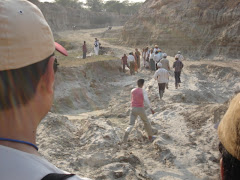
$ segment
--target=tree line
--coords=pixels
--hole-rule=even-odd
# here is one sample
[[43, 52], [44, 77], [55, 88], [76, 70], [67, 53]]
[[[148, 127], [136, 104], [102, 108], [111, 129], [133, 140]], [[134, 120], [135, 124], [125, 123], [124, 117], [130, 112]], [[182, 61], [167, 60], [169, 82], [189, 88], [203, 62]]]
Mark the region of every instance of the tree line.
[[119, 15], [123, 14], [132, 15], [136, 13], [139, 9], [142, 4], [141, 2], [131, 3], [127, 0], [126, 0], [122, 2], [115, 0], [111, 0], [104, 2], [101, 0], [86, 0], [86, 3], [81, 2], [77, 0], [55, 0], [55, 3], [59, 4], [66, 7], [77, 8], [75, 9], [85, 8], [91, 10], [89, 11], [98, 12], [110, 12], [115, 13]]

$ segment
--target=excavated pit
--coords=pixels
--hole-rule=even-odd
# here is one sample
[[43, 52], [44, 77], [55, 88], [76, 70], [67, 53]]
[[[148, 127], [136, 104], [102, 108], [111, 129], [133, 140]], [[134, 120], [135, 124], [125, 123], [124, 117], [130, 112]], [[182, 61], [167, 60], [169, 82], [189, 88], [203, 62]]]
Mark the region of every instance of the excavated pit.
[[[78, 67], [61, 67], [56, 77], [54, 106], [51, 111], [41, 124], [38, 130], [38, 143], [41, 154], [59, 167], [76, 174], [94, 179], [125, 179], [129, 180], [148, 179], [210, 179], [214, 180], [219, 179], [219, 154], [217, 149], [218, 143], [217, 132], [214, 128], [214, 124], [220, 120], [227, 108], [229, 98], [233, 96], [239, 84], [239, 72], [234, 68], [205, 63], [185, 62], [185, 67], [182, 76], [182, 83], [180, 89], [175, 90], [173, 77], [170, 78], [169, 89], [165, 91], [164, 100], [159, 102], [157, 84], [152, 78], [153, 74], [147, 70], [141, 70], [136, 76], [120, 73], [121, 65], [119, 60], [91, 63]], [[148, 142], [142, 123], [138, 120], [126, 144], [121, 143], [124, 131], [128, 125], [130, 108], [130, 90], [135, 87], [135, 83], [138, 78], [146, 79], [145, 88], [148, 92], [151, 103], [156, 112], [153, 116], [147, 111], [148, 116], [151, 121], [153, 131], [157, 138], [152, 144]]]

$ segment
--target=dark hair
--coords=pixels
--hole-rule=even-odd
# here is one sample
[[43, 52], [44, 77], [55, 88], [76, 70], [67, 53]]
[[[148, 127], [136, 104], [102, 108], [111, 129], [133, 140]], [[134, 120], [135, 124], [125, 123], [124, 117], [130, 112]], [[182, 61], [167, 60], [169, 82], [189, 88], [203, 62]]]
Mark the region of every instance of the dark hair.
[[[0, 111], [3, 110], [9, 109], [14, 107], [18, 107], [27, 103], [30, 99], [34, 97], [35, 92], [40, 79], [45, 72], [46, 70], [47, 65], [51, 56], [55, 55], [53, 53], [52, 55], [45, 59], [41, 61], [31, 65], [22, 68], [10, 70], [0, 71]], [[57, 65], [58, 65], [56, 60], [54, 63], [54, 70], [56, 70]]]
[[139, 79], [137, 82], [138, 87], [142, 87], [144, 84], [144, 79]]
[[222, 161], [223, 171], [223, 180], [239, 180], [240, 178], [240, 161], [231, 155], [225, 148], [221, 142], [219, 144], [219, 150], [222, 156]]

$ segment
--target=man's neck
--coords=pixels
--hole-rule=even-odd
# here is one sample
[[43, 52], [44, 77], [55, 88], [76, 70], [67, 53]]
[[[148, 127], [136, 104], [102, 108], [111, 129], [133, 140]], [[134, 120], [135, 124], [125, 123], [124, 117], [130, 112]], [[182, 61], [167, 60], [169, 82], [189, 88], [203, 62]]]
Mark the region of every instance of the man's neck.
[[[18, 108], [2, 111], [0, 113], [0, 137], [3, 138], [7, 138], [17, 140], [25, 141], [34, 144], [36, 144], [36, 131], [39, 120], [40, 121], [36, 114], [34, 115], [31, 113], [32, 109], [31, 109], [23, 107], [22, 108]], [[22, 143], [15, 142], [5, 141], [0, 140], [0, 145], [6, 146], [9, 147], [26, 152], [33, 154], [38, 154], [35, 148], [29, 145]]]

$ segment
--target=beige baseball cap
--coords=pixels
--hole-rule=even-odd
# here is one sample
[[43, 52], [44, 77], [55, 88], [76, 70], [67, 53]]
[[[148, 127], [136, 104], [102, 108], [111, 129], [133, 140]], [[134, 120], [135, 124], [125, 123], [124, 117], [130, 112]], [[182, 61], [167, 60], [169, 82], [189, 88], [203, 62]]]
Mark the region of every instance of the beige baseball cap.
[[55, 43], [53, 37], [52, 32], [43, 15], [38, 7], [26, 0], [1, 0], [0, 3], [0, 67], [0, 71], [13, 69], [17, 69], [23, 67], [36, 63], [45, 59], [51, 55], [56, 49], [63, 54], [67, 56], [67, 51], [59, 44]]
[[233, 156], [239, 160], [240, 160], [240, 93], [234, 97], [230, 103], [229, 107], [223, 118], [220, 123], [218, 127], [218, 135], [221, 142], [227, 151]]

